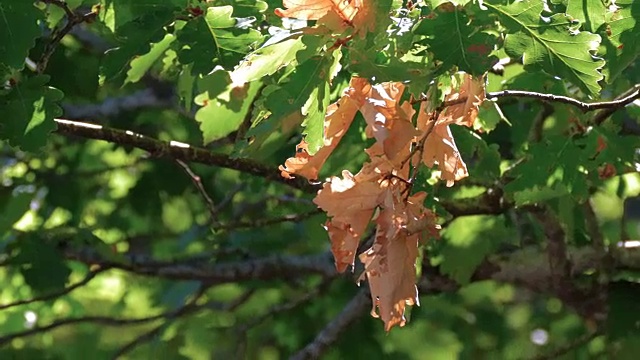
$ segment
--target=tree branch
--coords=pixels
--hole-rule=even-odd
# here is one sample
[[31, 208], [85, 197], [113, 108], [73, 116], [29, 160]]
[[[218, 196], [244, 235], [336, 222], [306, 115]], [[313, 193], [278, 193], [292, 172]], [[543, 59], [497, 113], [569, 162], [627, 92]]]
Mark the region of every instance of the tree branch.
[[567, 255], [567, 248], [564, 229], [557, 220], [557, 216], [550, 211], [547, 207], [534, 207], [531, 211], [542, 227], [545, 233], [547, 241], [547, 254], [549, 263], [550, 275], [550, 279], [552, 283], [553, 289], [557, 294], [565, 294], [560, 298], [566, 298], [572, 287], [571, 280], [571, 264]]
[[[278, 182], [310, 194], [314, 194], [323, 187], [319, 184], [314, 184], [301, 177], [297, 177], [293, 179], [284, 179], [276, 167], [266, 166], [252, 160], [240, 158], [234, 159], [225, 154], [214, 153], [206, 149], [175, 141], [165, 142], [126, 130], [115, 129], [99, 125], [62, 119], [54, 119], [58, 126], [57, 133], [68, 136], [76, 136], [91, 139], [107, 141], [124, 146], [130, 146], [147, 151], [154, 156], [221, 167], [236, 170], [269, 180]], [[498, 189], [490, 189], [484, 194], [476, 198], [466, 199], [460, 199], [448, 202], [440, 202], [448, 212], [455, 216], [482, 214], [499, 214], [512, 206], [502, 198], [502, 192]]]
[[160, 332], [167, 325], [168, 321], [190, 313], [199, 309], [196, 303], [204, 294], [207, 288], [205, 285], [201, 285], [195, 294], [193, 298], [177, 309], [171, 315], [166, 317], [167, 321], [160, 325], [140, 335], [119, 349], [112, 358], [117, 359], [144, 343], [150, 340]]
[[323, 213], [321, 209], [318, 208], [313, 210], [301, 213], [285, 215], [280, 217], [270, 218], [258, 218], [248, 221], [237, 221], [215, 226], [215, 230], [230, 230], [246, 228], [258, 228], [286, 222], [293, 222], [295, 223], [303, 221], [313, 216]]
[[235, 159], [223, 154], [213, 153], [203, 148], [192, 146], [188, 144], [175, 141], [165, 142], [126, 130], [115, 129], [99, 125], [62, 119], [55, 119], [58, 133], [69, 136], [77, 136], [90, 139], [103, 140], [122, 145], [127, 145], [147, 151], [153, 156], [217, 166], [240, 171], [272, 181], [280, 182], [309, 193], [315, 193], [318, 187], [301, 178], [297, 178], [290, 180], [284, 179], [277, 168], [264, 165], [248, 159], [239, 158]]
[[29, 304], [36, 302], [51, 300], [67, 294], [76, 289], [87, 284], [98, 274], [108, 269], [106, 267], [102, 267], [95, 271], [89, 272], [85, 278], [79, 282], [78, 282], [59, 291], [47, 294], [29, 299], [25, 300], [19, 300], [11, 303], [0, 305], [0, 310], [2, 310], [17, 306]]
[[636, 84], [635, 86], [623, 94], [623, 96], [613, 101], [587, 103], [565, 96], [518, 90], [506, 90], [495, 92], [490, 92], [486, 94], [486, 98], [490, 99], [493, 98], [510, 97], [531, 98], [545, 101], [565, 103], [576, 107], [584, 112], [588, 112], [601, 109], [607, 109], [612, 112], [627, 105], [640, 97], [640, 84]]
[[[640, 84], [636, 84], [636, 85], [626, 91], [618, 96], [614, 101], [622, 101], [628, 99], [630, 99], [629, 103], [640, 97], [638, 94], [640, 93]], [[593, 124], [600, 125], [619, 108], [617, 107], [613, 108], [606, 108], [595, 114], [593, 120]]]
[[338, 275], [333, 263], [332, 255], [328, 252], [316, 255], [296, 256], [275, 256], [239, 261], [225, 262], [213, 264], [186, 260], [179, 262], [167, 262], [155, 261], [147, 257], [128, 254], [121, 255], [127, 260], [117, 261], [106, 259], [98, 253], [89, 249], [66, 249], [63, 253], [66, 258], [89, 264], [96, 264], [126, 270], [140, 275], [153, 276], [174, 280], [195, 280], [204, 282], [210, 285], [253, 280], [292, 280], [304, 276], [314, 274], [320, 275], [326, 278], [331, 278]]
[[337, 340], [339, 335], [352, 323], [362, 315], [370, 305], [370, 296], [367, 290], [360, 290], [338, 315], [318, 334], [314, 340], [290, 358], [294, 360], [311, 359], [317, 359]]

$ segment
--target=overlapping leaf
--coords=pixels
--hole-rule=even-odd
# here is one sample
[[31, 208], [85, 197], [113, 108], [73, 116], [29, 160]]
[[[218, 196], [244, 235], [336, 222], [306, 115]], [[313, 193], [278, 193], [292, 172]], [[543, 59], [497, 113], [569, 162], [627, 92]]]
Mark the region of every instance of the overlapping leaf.
[[222, 70], [217, 70], [200, 81], [199, 89], [201, 92], [195, 99], [196, 104], [202, 106], [196, 113], [195, 118], [200, 124], [200, 128], [202, 132], [204, 143], [209, 143], [213, 141], [224, 137], [237, 130], [244, 120], [248, 113], [252, 102], [257, 95], [262, 85], [257, 81], [240, 85], [233, 84], [229, 73]]
[[62, 110], [57, 104], [63, 97], [62, 92], [46, 85], [50, 78], [45, 75], [39, 75], [25, 80], [13, 88], [6, 96], [0, 97], [0, 112], [3, 116], [2, 123], [0, 127], [0, 138], [9, 140], [10, 145], [17, 146], [26, 151], [36, 151], [47, 143], [47, 138], [50, 132], [54, 130], [56, 126], [53, 119], [62, 114]]
[[605, 22], [606, 5], [603, 0], [592, 0], [588, 1], [582, 0], [568, 0], [567, 2], [566, 13], [582, 23], [583, 29], [590, 32], [595, 33]]
[[364, 36], [367, 32], [387, 23], [386, 21], [379, 21], [382, 14], [387, 18], [391, 2], [386, 0], [283, 0], [283, 5], [286, 9], [279, 8], [275, 10], [276, 15], [283, 17], [288, 17], [307, 20], [319, 20], [319, 23], [336, 32], [343, 32], [349, 27], [353, 28], [353, 32]]
[[137, 1], [121, 0], [99, 0], [98, 17], [113, 33], [121, 33], [120, 28], [143, 17], [147, 14], [157, 12], [172, 12], [186, 8], [190, 1], [188, 0], [141, 0]]
[[[314, 180], [326, 158], [351, 122], [356, 112], [361, 111], [367, 123], [365, 133], [377, 141], [367, 151], [370, 159], [355, 176], [344, 170], [342, 178], [333, 177], [328, 180], [313, 201], [330, 216], [326, 225], [330, 238], [337, 269], [343, 271], [353, 264], [359, 243], [374, 213], [378, 209], [375, 219], [376, 233], [372, 247], [360, 255], [371, 290], [374, 307], [372, 314], [381, 317], [387, 330], [396, 325], [403, 326], [405, 306], [418, 303], [415, 282], [415, 265], [419, 240], [438, 235], [434, 214], [423, 206], [426, 193], [420, 193], [409, 196], [409, 159], [414, 156], [414, 166], [438, 164], [449, 185], [467, 174], [449, 129], [450, 124], [473, 126], [480, 105], [484, 99], [484, 86], [482, 81], [466, 75], [459, 90], [447, 96], [448, 107], [443, 112], [435, 111], [430, 115], [425, 110], [427, 101], [423, 102], [417, 130], [411, 120], [415, 113], [409, 102], [400, 102], [405, 88], [402, 83], [394, 82], [371, 85], [363, 78], [352, 78], [350, 86], [325, 120], [326, 132], [325, 145], [314, 158], [304, 151], [304, 143], [299, 145], [296, 157], [288, 160], [282, 170], [285, 178], [297, 173]], [[422, 151], [410, 150], [417, 142], [425, 146]], [[451, 160], [463, 166], [451, 170]]]
[[428, 102], [424, 101], [421, 105], [417, 121], [418, 129], [422, 132], [421, 137], [425, 137], [424, 142], [424, 150], [420, 156], [414, 156], [412, 161], [415, 167], [421, 162], [430, 167], [437, 164], [441, 173], [440, 177], [445, 180], [448, 186], [452, 186], [454, 182], [468, 176], [468, 171], [454, 140], [449, 125], [454, 124], [472, 127], [478, 115], [479, 107], [485, 98], [483, 81], [466, 76], [460, 90], [447, 96], [444, 101], [452, 103], [460, 101], [459, 103], [449, 106], [441, 113], [431, 110]]
[[42, 12], [35, 7], [32, 1], [12, 1], [0, 3], [0, 83], [4, 83], [9, 75], [14, 71], [19, 71], [24, 67], [25, 59], [28, 55], [29, 50], [35, 45], [36, 38], [41, 34], [41, 30], [38, 24], [38, 20], [42, 18]]
[[276, 15], [283, 17], [288, 17], [309, 20], [317, 20], [331, 13], [336, 15], [343, 20], [348, 22], [352, 21], [359, 10], [363, 7], [366, 0], [349, 0], [345, 1], [341, 0], [283, 0], [283, 6], [288, 8], [284, 10], [279, 8], [275, 10]]
[[166, 32], [163, 27], [171, 21], [173, 17], [173, 12], [167, 9], [164, 9], [153, 12], [148, 12], [136, 19], [136, 21], [130, 21], [119, 27], [116, 33], [118, 41], [118, 46], [107, 51], [101, 65], [101, 75], [105, 81], [119, 79], [119, 82], [124, 81], [125, 70], [128, 71], [131, 60], [136, 56], [148, 53], [151, 47], [150, 44], [157, 43], [161, 41], [165, 36]]
[[262, 35], [257, 30], [238, 26], [238, 19], [232, 17], [233, 6], [209, 7], [204, 15], [190, 21], [181, 30], [178, 34], [178, 40], [183, 48], [178, 54], [179, 61], [183, 64], [193, 64], [192, 72], [197, 73], [206, 73], [210, 71], [218, 64], [230, 69], [237, 64], [244, 55], [250, 52], [253, 47], [262, 41]]
[[510, 56], [521, 58], [526, 68], [538, 67], [551, 74], [565, 78], [578, 86], [589, 95], [597, 95], [601, 89], [598, 83], [603, 77], [599, 70], [604, 66], [604, 61], [594, 56], [601, 39], [598, 35], [576, 29], [576, 24], [572, 23], [571, 17], [561, 14], [556, 14], [550, 17], [545, 17], [542, 13], [545, 3], [535, 0], [527, 0], [514, 2], [508, 5], [500, 5], [502, 1], [494, 0], [483, 3], [498, 15], [502, 22], [510, 30], [505, 39], [505, 49]]
[[487, 71], [498, 59], [494, 56], [489, 56], [497, 40], [495, 36], [478, 30], [473, 24], [469, 24], [471, 21], [464, 11], [455, 7], [451, 9], [446, 7], [439, 7], [431, 14], [423, 19], [415, 28], [414, 34], [428, 36], [424, 42], [429, 45], [429, 49], [434, 55], [434, 60], [439, 61], [438, 65], [441, 71], [449, 70], [452, 66], [456, 66], [461, 70], [471, 74], [480, 75]]
[[351, 78], [350, 87], [345, 90], [342, 97], [337, 103], [331, 104], [328, 108], [324, 122], [323, 145], [315, 155], [310, 155], [305, 141], [298, 145], [296, 156], [285, 161], [284, 167], [280, 166], [283, 176], [288, 178], [295, 174], [303, 176], [309, 179], [317, 179], [319, 174], [320, 169], [332, 152], [337, 146], [351, 124], [357, 112], [364, 102], [366, 94], [370, 91], [370, 85], [365, 79], [359, 78]]
[[163, 39], [159, 42], [151, 45], [151, 48], [149, 52], [132, 60], [130, 64], [130, 68], [127, 72], [127, 76], [124, 83], [139, 81], [149, 70], [164, 54], [166, 50], [168, 50], [175, 38], [174, 34], [166, 34]]
[[640, 42], [637, 41], [637, 33], [640, 28], [640, 2], [631, 0], [616, 1], [616, 6], [609, 8], [612, 9], [605, 14], [605, 24], [602, 25], [599, 32], [603, 39], [603, 45], [606, 50], [605, 59], [607, 60], [605, 71], [609, 83], [613, 82], [632, 62], [640, 56]]

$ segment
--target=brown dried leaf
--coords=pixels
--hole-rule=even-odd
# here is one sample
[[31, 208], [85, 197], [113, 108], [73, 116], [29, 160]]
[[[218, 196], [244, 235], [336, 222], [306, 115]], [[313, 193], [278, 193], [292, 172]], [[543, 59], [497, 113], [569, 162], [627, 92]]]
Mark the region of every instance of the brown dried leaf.
[[468, 170], [458, 150], [450, 130], [449, 125], [436, 125], [432, 132], [428, 136], [425, 142], [425, 147], [422, 155], [422, 162], [431, 168], [436, 162], [441, 172], [441, 178], [447, 182], [446, 185], [449, 187], [453, 186], [454, 182], [462, 179], [468, 176]]
[[276, 15], [282, 17], [287, 17], [308, 20], [318, 20], [329, 13], [333, 13], [346, 22], [351, 22], [356, 15], [359, 9], [363, 7], [363, 0], [283, 0], [283, 6], [288, 9], [285, 10], [278, 8], [274, 11]]
[[437, 234], [437, 228], [435, 224], [435, 215], [422, 206], [426, 193], [415, 194], [405, 201], [398, 188], [385, 191], [383, 208], [376, 220], [377, 228], [376, 237], [372, 247], [359, 256], [365, 267], [365, 274], [368, 280], [373, 301], [372, 316], [379, 317], [384, 321], [386, 332], [396, 325], [403, 326], [406, 321], [404, 314], [406, 305], [419, 304], [417, 289], [415, 283], [416, 270], [415, 265], [418, 253], [418, 241], [426, 229], [429, 234]]
[[450, 106], [443, 111], [438, 120], [438, 124], [457, 124], [473, 128], [480, 106], [485, 99], [485, 84], [483, 79], [476, 79], [470, 75], [465, 75], [464, 80], [458, 92], [453, 92], [444, 99], [448, 102], [460, 99], [467, 99], [462, 103]]
[[298, 174], [310, 180], [314, 180], [318, 178], [320, 170], [347, 131], [353, 120], [355, 115], [362, 104], [371, 87], [366, 79], [355, 77], [351, 79], [349, 88], [344, 91], [343, 95], [336, 103], [329, 105], [327, 113], [324, 123], [324, 146], [319, 149], [313, 156], [309, 155], [306, 142], [303, 139], [296, 148], [296, 156], [286, 160], [284, 166], [278, 166], [282, 176], [286, 178], [292, 178], [294, 174]]
[[316, 205], [324, 210], [331, 219], [326, 225], [329, 234], [337, 270], [342, 273], [348, 266], [353, 266], [358, 244], [379, 202], [378, 198], [384, 190], [379, 183], [372, 181], [371, 175], [365, 172], [361, 180], [346, 170], [343, 173], [343, 178], [333, 177], [326, 182], [313, 200]]
[[435, 122], [428, 110], [429, 106], [427, 101], [422, 102], [417, 121], [418, 128], [422, 133], [421, 137], [428, 133], [424, 146], [421, 159], [414, 158], [412, 162], [416, 166], [421, 160], [426, 166], [433, 167], [436, 163], [441, 173], [441, 178], [446, 180], [448, 188], [456, 182], [468, 176], [468, 170], [458, 150], [448, 125], [455, 124], [472, 127], [477, 117], [479, 107], [485, 99], [485, 88], [483, 79], [475, 79], [470, 75], [466, 75], [458, 92], [453, 92], [445, 98], [446, 103], [461, 99], [466, 99], [459, 104], [449, 106], [443, 110]]
[[[411, 120], [415, 112], [408, 101], [400, 106], [400, 99], [405, 88], [404, 84], [397, 82], [387, 82], [385, 83], [373, 86], [369, 95], [360, 110], [367, 123], [365, 132], [368, 137], [374, 137], [377, 141], [376, 145], [382, 147], [381, 151], [389, 160], [393, 161], [406, 158], [406, 156], [399, 156], [404, 148], [408, 148], [411, 142], [419, 133], [415, 128]], [[373, 150], [375, 154], [381, 150]]]

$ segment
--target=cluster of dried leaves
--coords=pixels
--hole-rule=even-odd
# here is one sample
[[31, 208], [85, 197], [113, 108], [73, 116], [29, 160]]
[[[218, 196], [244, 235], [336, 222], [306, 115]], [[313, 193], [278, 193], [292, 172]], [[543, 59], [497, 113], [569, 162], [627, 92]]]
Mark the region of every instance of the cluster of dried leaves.
[[437, 164], [442, 178], [449, 186], [468, 175], [467, 168], [459, 153], [449, 127], [450, 124], [473, 126], [479, 106], [484, 99], [484, 83], [467, 76], [458, 91], [447, 96], [444, 104], [455, 104], [441, 109], [431, 109], [429, 101], [422, 101], [417, 116], [410, 101], [400, 102], [405, 86], [397, 81], [371, 85], [366, 79], [354, 77], [340, 99], [329, 107], [324, 124], [324, 146], [314, 155], [308, 154], [304, 140], [297, 146], [296, 156], [288, 159], [280, 169], [285, 177], [298, 175], [317, 180], [320, 169], [350, 127], [359, 110], [367, 123], [366, 134], [377, 141], [366, 151], [370, 159], [355, 176], [345, 169], [340, 177], [330, 177], [313, 201], [331, 217], [326, 223], [337, 268], [341, 272], [353, 265], [358, 245], [371, 221], [377, 226], [373, 246], [358, 257], [363, 262], [374, 302], [373, 316], [381, 316], [387, 330], [396, 325], [405, 325], [404, 313], [405, 305], [418, 303], [415, 281], [415, 266], [420, 242], [439, 234], [434, 213], [422, 205], [427, 194], [422, 191], [411, 195], [412, 173], [422, 164], [431, 167]]
[[[313, 201], [331, 217], [326, 224], [337, 269], [341, 272], [353, 267], [358, 246], [371, 222], [376, 226], [375, 238], [370, 248], [359, 255], [370, 287], [373, 304], [372, 315], [383, 320], [387, 331], [397, 324], [403, 327], [405, 306], [419, 303], [415, 279], [419, 244], [429, 238], [438, 236], [438, 227], [434, 213], [423, 205], [426, 196], [424, 192], [412, 193], [412, 184], [419, 165], [438, 166], [441, 177], [449, 186], [468, 175], [467, 168], [459, 153], [449, 127], [454, 124], [472, 127], [480, 105], [485, 98], [484, 82], [466, 75], [459, 89], [453, 89], [442, 104], [435, 106], [428, 100], [421, 100], [419, 111], [413, 110], [412, 101], [400, 102], [406, 86], [398, 82], [389, 82], [373, 85], [365, 78], [354, 77], [340, 99], [328, 107], [324, 122], [324, 145], [312, 156], [304, 140], [297, 145], [296, 156], [288, 159], [280, 168], [283, 177], [290, 178], [297, 174], [311, 180], [317, 179], [322, 166], [347, 132], [359, 110], [367, 122], [366, 135], [375, 139], [374, 145], [365, 150], [370, 158], [356, 175], [344, 170], [341, 177], [328, 178]], [[285, 10], [278, 9], [275, 13], [280, 16], [323, 21], [327, 24], [353, 27], [356, 33], [370, 25], [367, 0], [284, 0]]]

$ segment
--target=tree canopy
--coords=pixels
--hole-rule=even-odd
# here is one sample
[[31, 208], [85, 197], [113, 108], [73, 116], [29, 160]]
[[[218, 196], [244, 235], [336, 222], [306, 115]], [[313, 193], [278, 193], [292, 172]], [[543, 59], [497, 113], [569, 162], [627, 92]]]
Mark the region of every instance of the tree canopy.
[[0, 0], [0, 283], [0, 359], [100, 359], [323, 358], [476, 359], [633, 358], [640, 340], [640, 161], [640, 2], [629, 0], [205, 0]]

